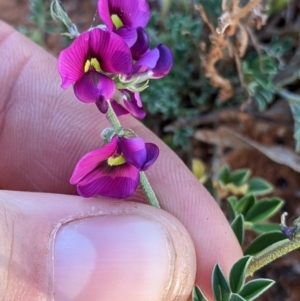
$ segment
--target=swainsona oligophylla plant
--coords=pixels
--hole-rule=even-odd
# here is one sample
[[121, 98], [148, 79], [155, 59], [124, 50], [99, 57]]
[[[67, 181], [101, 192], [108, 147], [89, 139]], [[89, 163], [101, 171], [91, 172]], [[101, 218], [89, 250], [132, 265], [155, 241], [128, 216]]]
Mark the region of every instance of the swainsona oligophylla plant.
[[146, 115], [140, 96], [140, 92], [147, 88], [150, 80], [160, 78], [169, 73], [173, 63], [173, 58], [171, 52], [167, 46], [160, 44], [153, 49], [149, 49], [150, 40], [145, 29], [150, 17], [150, 9], [146, 0], [98, 0], [98, 14], [103, 23], [79, 34], [76, 27], [70, 20], [58, 0], [52, 2], [52, 14], [53, 18], [66, 26], [70, 32], [66, 35], [75, 37], [73, 43], [61, 52], [58, 59], [58, 68], [62, 81], [61, 88], [66, 89], [72, 84], [76, 98], [85, 103], [95, 103], [100, 112], [106, 115], [112, 125], [112, 129], [106, 130], [102, 136], [105, 143], [101, 147], [86, 154], [77, 164], [70, 180], [71, 184], [77, 185], [77, 192], [84, 197], [90, 197], [96, 195], [123, 199], [132, 195], [140, 183], [151, 205], [159, 206], [157, 199], [143, 171], [147, 170], [155, 161], [160, 150], [154, 143], [146, 143], [131, 130], [122, 127], [118, 117], [124, 115], [130, 114], [137, 118], [142, 119]]

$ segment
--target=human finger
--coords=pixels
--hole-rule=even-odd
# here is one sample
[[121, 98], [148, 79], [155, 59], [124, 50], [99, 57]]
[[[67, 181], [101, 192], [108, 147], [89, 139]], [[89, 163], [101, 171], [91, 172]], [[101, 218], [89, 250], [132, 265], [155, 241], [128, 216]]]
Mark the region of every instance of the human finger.
[[0, 292], [2, 300], [28, 301], [53, 300], [58, 301], [107, 300], [156, 301], [163, 300], [168, 301], [175, 300], [186, 301], [193, 286], [195, 275], [195, 253], [192, 241], [187, 232], [179, 221], [166, 212], [150, 206], [128, 202], [121, 202], [92, 198], [87, 200], [77, 196], [22, 192], [0, 191], [1, 212], [0, 217], [1, 264], [0, 275]]

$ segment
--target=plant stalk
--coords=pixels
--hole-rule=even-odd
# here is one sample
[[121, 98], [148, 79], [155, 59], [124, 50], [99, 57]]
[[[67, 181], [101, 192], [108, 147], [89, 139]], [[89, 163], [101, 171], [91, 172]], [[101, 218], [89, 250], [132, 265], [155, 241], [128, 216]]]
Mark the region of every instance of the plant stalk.
[[272, 245], [265, 250], [258, 254], [259, 255], [254, 256], [248, 267], [246, 274], [246, 276], [252, 276], [255, 272], [263, 267], [269, 263], [281, 257], [290, 252], [299, 248], [300, 248], [300, 237], [296, 236], [293, 240], [286, 239], [278, 242]]
[[[157, 198], [154, 191], [151, 186], [144, 172], [140, 172], [140, 184], [149, 204], [156, 207], [160, 208], [160, 206]], [[107, 116], [115, 132], [118, 132], [121, 127], [121, 124], [111, 105], [109, 101], [108, 102], [108, 107]]]
[[144, 172], [140, 172], [140, 184], [147, 199], [149, 204], [156, 207], [160, 208], [160, 205], [154, 191], [151, 186]]

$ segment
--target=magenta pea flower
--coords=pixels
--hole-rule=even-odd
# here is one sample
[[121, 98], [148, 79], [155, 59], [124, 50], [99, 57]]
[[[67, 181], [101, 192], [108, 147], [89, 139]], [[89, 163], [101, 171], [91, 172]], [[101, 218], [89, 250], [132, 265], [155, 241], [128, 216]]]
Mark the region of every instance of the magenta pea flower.
[[[119, 35], [125, 40], [129, 47], [135, 46], [133, 54], [144, 52], [149, 48], [149, 40], [144, 28], [147, 24], [150, 18], [150, 11], [149, 6], [147, 0], [98, 0], [98, 10], [100, 19], [102, 20], [109, 30], [113, 31]], [[145, 48], [146, 46], [146, 50], [142, 50]]]
[[118, 198], [123, 199], [128, 197], [133, 194], [139, 183], [139, 172], [146, 170], [154, 163], [157, 158], [159, 151], [157, 145], [150, 143], [145, 143], [143, 139], [134, 137], [128, 138], [114, 136], [111, 141], [102, 147], [87, 154], [78, 162], [69, 183], [77, 185], [77, 190], [78, 194], [84, 197], [90, 197], [96, 195], [107, 197]]
[[107, 104], [106, 100], [110, 99], [114, 94], [116, 90], [115, 82], [110, 77], [110, 75], [125, 75], [130, 73], [132, 69], [132, 56], [129, 48], [122, 38], [110, 31], [105, 29], [94, 28], [79, 35], [75, 41], [67, 48], [60, 53], [58, 60], [58, 68], [62, 79], [62, 83], [61, 87], [65, 89], [69, 87], [69, 85], [74, 83], [74, 93], [79, 100], [86, 103], [97, 103], [97, 105], [104, 114], [107, 110]]
[[100, 19], [105, 23], [109, 30], [115, 31], [123, 27], [130, 28], [135, 28], [142, 27], [144, 28], [147, 24], [150, 18], [150, 11], [149, 6], [147, 0], [98, 0], [98, 11]]

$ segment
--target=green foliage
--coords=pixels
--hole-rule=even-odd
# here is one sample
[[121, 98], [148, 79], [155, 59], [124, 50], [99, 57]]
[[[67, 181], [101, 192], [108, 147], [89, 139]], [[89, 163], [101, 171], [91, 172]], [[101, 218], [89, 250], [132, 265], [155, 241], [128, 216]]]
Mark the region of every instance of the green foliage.
[[248, 181], [248, 185], [249, 185], [247, 193], [250, 193], [257, 196], [268, 194], [272, 192], [273, 190], [273, 188], [271, 184], [262, 178], [257, 177], [253, 177]]
[[192, 301], [208, 301], [200, 289], [196, 284], [193, 289], [192, 296]]
[[229, 299], [230, 295], [230, 288], [228, 283], [219, 265], [220, 264], [216, 264], [213, 270], [212, 275], [212, 287], [214, 296], [216, 301], [226, 301]]
[[244, 284], [245, 277], [247, 268], [250, 263], [251, 259], [252, 259], [251, 256], [244, 256], [234, 264], [230, 272], [229, 280], [230, 284], [231, 291], [234, 293], [238, 293], [241, 289]]
[[236, 218], [232, 221], [231, 225], [232, 229], [236, 236], [241, 246], [242, 244], [243, 246], [244, 238], [244, 218], [242, 214], [240, 214], [235, 217]]
[[245, 215], [245, 221], [253, 224], [256, 223], [266, 220], [271, 217], [278, 212], [283, 205], [284, 201], [278, 198], [269, 198], [271, 199], [266, 199], [260, 200], [254, 203]]
[[[296, 144], [295, 148], [297, 152], [300, 152], [300, 95], [295, 94], [288, 91], [284, 89], [279, 89], [278, 93], [279, 93], [281, 97], [288, 101], [294, 120], [294, 138], [296, 142]], [[299, 71], [293, 76], [297, 79], [300, 79], [300, 71]]]
[[271, 232], [263, 233], [251, 242], [251, 244], [245, 249], [244, 254], [247, 255], [251, 255], [253, 256], [267, 248], [271, 245], [281, 240], [286, 239], [286, 236], [280, 231], [273, 231]]
[[161, 16], [158, 11], [152, 10], [152, 15], [148, 30], [147, 29], [153, 47], [159, 43], [165, 44], [172, 50], [174, 61], [173, 67], [169, 75], [162, 79], [151, 82], [149, 87], [143, 94], [143, 101], [146, 105], [148, 110], [151, 114], [155, 114], [160, 113], [164, 119], [177, 118], [181, 116], [190, 116], [198, 113], [197, 107], [192, 110], [184, 108], [183, 102], [185, 99], [190, 102], [197, 92], [200, 82], [199, 71], [200, 61], [197, 48], [195, 42], [198, 39], [201, 28], [201, 22], [190, 12], [182, 12], [176, 11], [175, 7], [167, 15], [162, 24]]
[[241, 224], [241, 218], [238, 219], [239, 215], [243, 217], [244, 224], [246, 228], [251, 229], [257, 232], [268, 232], [271, 230], [278, 228], [273, 225], [270, 227], [266, 226], [265, 228], [263, 223], [271, 217], [275, 215], [280, 209], [283, 205], [283, 200], [279, 198], [267, 198], [258, 200], [256, 196], [252, 194], [248, 194], [238, 200], [234, 197], [230, 197], [227, 199], [230, 209], [230, 210], [235, 218], [234, 223], [234, 231], [237, 235], [238, 240], [241, 241], [242, 234], [240, 233], [243, 229], [237, 229], [237, 224], [235, 223]]
[[229, 191], [227, 192], [234, 195], [239, 195], [252, 194], [257, 196], [260, 195], [264, 195], [272, 192], [273, 188], [271, 184], [262, 178], [254, 177], [250, 179], [251, 171], [248, 169], [241, 169], [232, 171], [227, 164], [220, 169], [218, 176], [218, 181], [222, 188]]
[[242, 68], [244, 76], [245, 83], [247, 84], [247, 88], [249, 93], [255, 100], [257, 104], [260, 111], [264, 111], [267, 107], [273, 100], [275, 91], [273, 80], [274, 75], [278, 72], [278, 68], [275, 59], [269, 56], [264, 55], [260, 58], [257, 54], [242, 61]]
[[[182, 118], [191, 118], [199, 115], [199, 107], [204, 107], [211, 94], [215, 89], [211, 87], [207, 87], [207, 81], [200, 70], [201, 64], [197, 47], [200, 34], [202, 27], [202, 23], [198, 15], [193, 12], [192, 5], [182, 5], [179, 3], [172, 3], [169, 12], [163, 16], [156, 6], [152, 11], [150, 23], [147, 29], [153, 48], [159, 43], [165, 44], [172, 50], [174, 62], [172, 69], [168, 75], [161, 79], [151, 81], [148, 89], [143, 92], [142, 99], [147, 109], [150, 114], [160, 116], [162, 121], [173, 121]], [[173, 141], [174, 147], [186, 147], [189, 143], [189, 138], [193, 130], [190, 126], [182, 129], [175, 130]], [[201, 95], [200, 90], [206, 91]]]
[[[218, 264], [216, 264], [213, 270], [212, 277], [212, 285], [214, 296], [216, 301], [251, 301], [258, 297], [269, 288], [274, 284], [274, 281], [269, 279], [256, 279], [245, 283], [245, 279], [248, 266], [251, 262], [252, 258], [251, 256], [244, 256], [235, 263], [230, 271], [229, 284], [225, 276]], [[195, 286], [193, 291], [192, 298], [193, 301], [208, 301], [199, 287]]]
[[58, 32], [57, 28], [52, 20], [50, 13], [50, 0], [30, 0], [29, 4], [30, 6], [30, 14], [29, 18], [35, 26], [34, 28], [30, 28], [19, 26], [18, 30], [35, 42], [41, 46], [45, 46], [46, 42], [46, 33], [53, 34]]
[[267, 279], [255, 279], [245, 284], [245, 285], [241, 290], [239, 293], [245, 300], [250, 301], [254, 300], [256, 298], [269, 288], [275, 283], [273, 280]]

